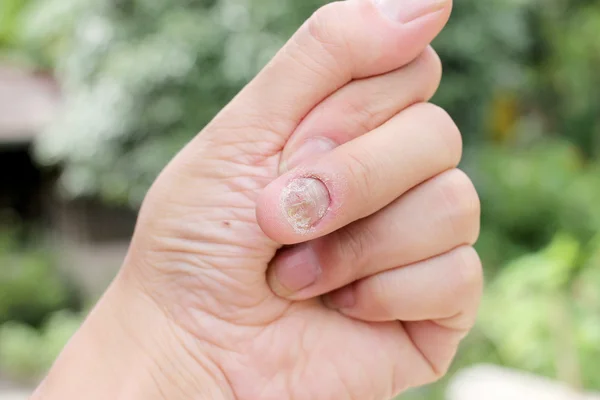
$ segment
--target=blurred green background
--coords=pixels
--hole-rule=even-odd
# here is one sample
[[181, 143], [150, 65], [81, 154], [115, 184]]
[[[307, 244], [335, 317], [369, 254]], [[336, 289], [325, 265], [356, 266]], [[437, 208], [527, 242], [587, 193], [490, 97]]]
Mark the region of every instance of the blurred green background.
[[[83, 256], [63, 259], [64, 247], [88, 248], [94, 257], [110, 247], [127, 238], [128, 227], [115, 229], [109, 221], [129, 221], [159, 169], [256, 73], [293, 32], [325, 0], [0, 0], [0, 64], [46, 79], [53, 76], [60, 85], [62, 108], [55, 121], [23, 144], [0, 143], [0, 156], [26, 150], [35, 171], [33, 212], [23, 212], [15, 202], [0, 203], [0, 268], [0, 375], [28, 383], [40, 377], [98, 295], [67, 263], [94, 264]], [[600, 3], [596, 0], [457, 0], [450, 23], [434, 44], [444, 63], [444, 79], [434, 101], [448, 110], [463, 132], [466, 146], [463, 168], [473, 177], [482, 199], [483, 227], [478, 249], [483, 260], [488, 285], [478, 326], [464, 344], [452, 371], [478, 363], [493, 363], [548, 376], [580, 388], [600, 391], [600, 138]], [[445, 381], [407, 394], [406, 399], [442, 399]], [[118, 261], [99, 257], [89, 275], [104, 267], [114, 272]]]

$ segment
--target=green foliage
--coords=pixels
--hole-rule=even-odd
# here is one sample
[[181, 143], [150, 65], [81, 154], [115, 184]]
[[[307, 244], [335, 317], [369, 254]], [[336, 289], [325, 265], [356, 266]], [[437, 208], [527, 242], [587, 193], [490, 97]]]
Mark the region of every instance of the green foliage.
[[74, 297], [69, 287], [58, 274], [53, 263], [51, 253], [38, 248], [33, 248], [26, 246], [21, 246], [16, 239], [14, 232], [0, 231], [0, 324], [10, 320], [20, 321], [35, 325], [40, 323], [49, 313], [66, 307], [73, 304]]
[[37, 380], [49, 367], [69, 338], [81, 322], [81, 317], [68, 310], [79, 309], [78, 297], [68, 284], [57, 271], [51, 252], [38, 245], [32, 245], [36, 240], [29, 235], [22, 234], [25, 230], [15, 223], [11, 230], [5, 228], [0, 233], [0, 371], [15, 379], [27, 382]]
[[[49, 68], [51, 64], [50, 54], [44, 46], [40, 43], [31, 41], [26, 37], [27, 33], [25, 27], [30, 21], [29, 11], [31, 6], [35, 4], [35, 0], [2, 0], [0, 3], [0, 61], [35, 69], [40, 68]], [[46, 39], [43, 44], [47, 46], [50, 42]]]
[[453, 14], [447, 27], [434, 43], [434, 47], [438, 52], [444, 64], [444, 75], [440, 89], [434, 101], [447, 109], [459, 124], [467, 141], [471, 143], [486, 139], [488, 129], [494, 121], [490, 119], [494, 112], [497, 100], [502, 96], [516, 95], [521, 93], [528, 82], [528, 72], [527, 59], [533, 45], [532, 28], [528, 22], [528, 17], [533, 1], [527, 0], [491, 0], [484, 2], [473, 0], [455, 1]]
[[543, 127], [549, 132], [565, 136], [577, 144], [588, 157], [600, 157], [600, 123], [597, 117], [597, 111], [600, 106], [600, 95], [596, 89], [600, 84], [600, 75], [597, 70], [600, 63], [600, 45], [593, 35], [600, 27], [600, 6], [595, 1], [561, 1], [555, 0], [539, 10], [536, 17], [542, 39], [539, 45], [543, 57], [539, 57], [536, 72], [532, 81], [530, 98], [530, 109], [538, 114], [543, 113]]
[[0, 4], [0, 55], [6, 54], [6, 49], [16, 50], [18, 43], [20, 17], [27, 2], [20, 0], [3, 0]]
[[41, 377], [50, 367], [62, 349], [81, 324], [82, 320], [80, 315], [65, 311], [61, 311], [51, 315], [39, 331], [27, 325], [15, 322], [7, 323], [0, 326], [0, 369], [13, 378], [27, 382]]
[[494, 344], [503, 363], [563, 380], [577, 387], [600, 389], [600, 381], [596, 372], [600, 346], [600, 299], [598, 295], [600, 240], [593, 240], [585, 246], [570, 236], [561, 234], [556, 237], [548, 247], [539, 252], [526, 255], [508, 264], [489, 288], [482, 314], [480, 327]]
[[600, 164], [588, 162], [578, 148], [564, 141], [548, 140], [527, 147], [503, 146], [483, 146], [468, 154], [464, 166], [475, 182], [481, 197], [483, 226], [480, 244], [480, 249], [488, 267], [497, 268], [508, 260], [525, 252], [536, 251], [549, 242], [558, 230], [565, 231], [583, 241], [589, 240], [600, 228], [600, 174]]
[[564, 292], [572, 280], [580, 250], [578, 241], [566, 236], [559, 236], [545, 249], [540, 252], [526, 255], [508, 264], [502, 271], [500, 275], [489, 288], [484, 309], [482, 313], [481, 325], [489, 337], [497, 344], [498, 350], [506, 362], [549, 375], [554, 373], [554, 361], [558, 355], [555, 350], [556, 344], [565, 345], [556, 341], [554, 330], [571, 329], [571, 324], [564, 324], [565, 315], [558, 315], [562, 310]]
[[595, 373], [600, 345], [599, 281], [600, 269], [600, 162], [590, 162], [577, 147], [565, 141], [547, 140], [532, 146], [505, 146], [483, 147], [467, 158], [466, 167], [471, 173], [479, 189], [483, 208], [483, 236], [478, 246], [487, 269], [489, 283], [480, 320], [478, 341], [467, 352], [476, 352], [479, 359], [491, 359], [495, 362], [557, 378], [577, 386], [600, 389], [600, 381]]

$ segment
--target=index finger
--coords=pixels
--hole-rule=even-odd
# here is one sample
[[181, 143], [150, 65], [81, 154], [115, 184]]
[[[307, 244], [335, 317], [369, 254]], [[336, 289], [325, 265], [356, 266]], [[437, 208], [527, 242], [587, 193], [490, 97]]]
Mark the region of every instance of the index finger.
[[462, 142], [459, 131], [447, 113], [438, 107], [430, 104], [419, 104], [409, 108], [380, 127], [333, 150], [328, 156], [320, 158], [316, 162], [305, 164], [273, 181], [261, 194], [257, 203], [257, 220], [263, 231], [272, 239], [281, 244], [296, 244], [323, 236], [381, 209], [412, 188], [446, 170], [457, 166], [461, 158]]

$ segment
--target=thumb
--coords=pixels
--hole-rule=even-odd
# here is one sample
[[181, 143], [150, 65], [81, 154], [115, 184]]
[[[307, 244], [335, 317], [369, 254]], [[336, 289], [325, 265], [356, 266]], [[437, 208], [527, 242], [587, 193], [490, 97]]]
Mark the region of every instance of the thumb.
[[[248, 142], [248, 149], [264, 154], [267, 149], [282, 149], [298, 125], [316, 105], [354, 79], [361, 79], [386, 73], [406, 65], [418, 57], [446, 24], [451, 10], [451, 0], [350, 0], [330, 3], [314, 13], [256, 78], [236, 97], [236, 105], [242, 105], [245, 112], [241, 116], [239, 107], [227, 107], [221, 114], [221, 121], [235, 121], [236, 126], [245, 128], [227, 131], [215, 129], [213, 140], [230, 145], [235, 135], [235, 142]], [[267, 142], [260, 146], [255, 146], [259, 142]]]

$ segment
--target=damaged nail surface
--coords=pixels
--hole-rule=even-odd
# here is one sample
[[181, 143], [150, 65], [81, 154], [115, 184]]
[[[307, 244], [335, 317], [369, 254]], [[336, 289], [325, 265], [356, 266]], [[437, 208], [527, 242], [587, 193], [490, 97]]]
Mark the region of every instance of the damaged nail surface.
[[313, 226], [323, 218], [327, 212], [330, 204], [330, 197], [329, 192], [324, 183], [317, 179], [313, 178], [298, 178], [293, 180], [283, 189], [281, 197], [281, 207], [288, 222], [297, 233], [305, 233], [310, 231]]

